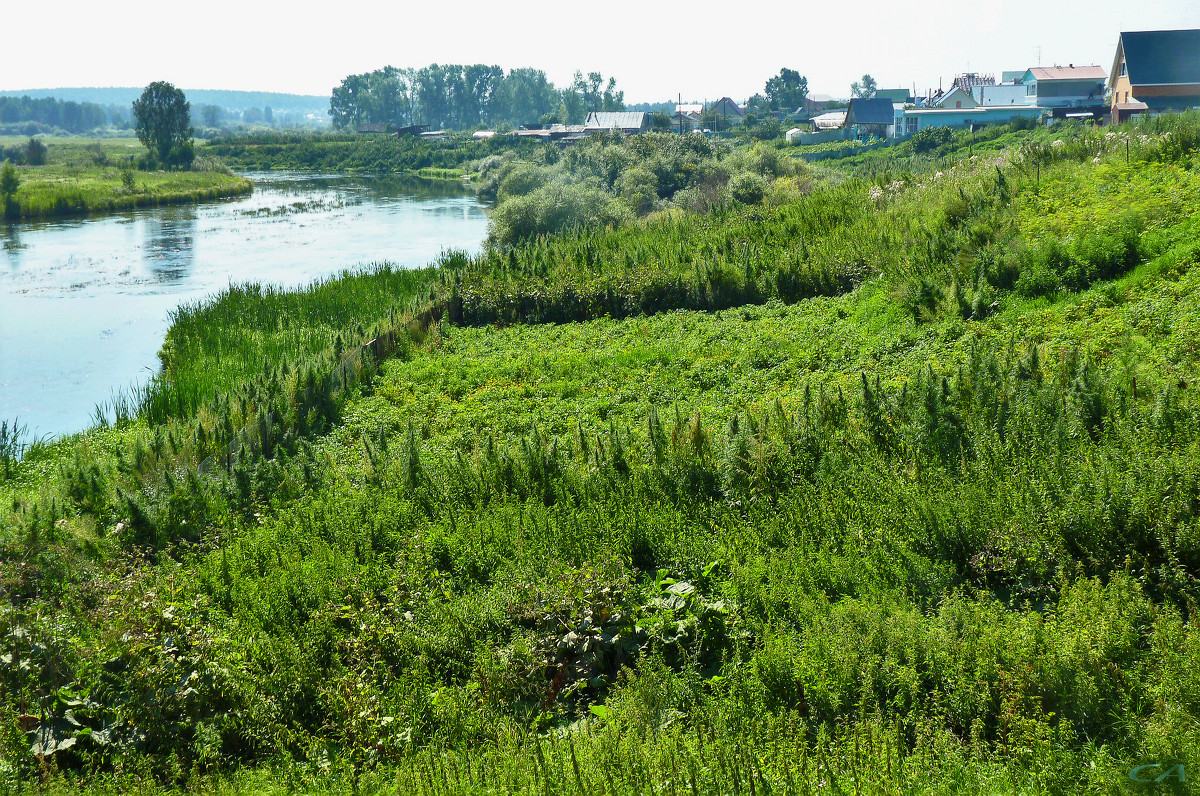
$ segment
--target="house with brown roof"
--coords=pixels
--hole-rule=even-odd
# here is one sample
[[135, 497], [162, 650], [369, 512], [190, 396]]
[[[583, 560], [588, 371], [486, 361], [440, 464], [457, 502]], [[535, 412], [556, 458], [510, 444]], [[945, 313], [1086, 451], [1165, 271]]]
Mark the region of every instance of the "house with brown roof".
[[1124, 121], [1136, 113], [1151, 113], [1200, 107], [1200, 30], [1143, 31], [1121, 32], [1113, 65], [1108, 77], [1111, 105], [1111, 117], [1114, 122]]
[[1027, 70], [1019, 82], [1025, 86], [1028, 96], [1035, 97], [1037, 106], [1051, 111], [1055, 118], [1088, 114], [1101, 115], [1106, 110], [1105, 93], [1105, 83], [1108, 73], [1098, 65], [1077, 66], [1070, 63], [1068, 66], [1034, 67]]

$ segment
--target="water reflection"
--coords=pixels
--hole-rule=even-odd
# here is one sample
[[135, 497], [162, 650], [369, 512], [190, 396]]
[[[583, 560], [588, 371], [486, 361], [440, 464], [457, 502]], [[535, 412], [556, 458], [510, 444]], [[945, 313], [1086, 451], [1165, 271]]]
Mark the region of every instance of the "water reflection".
[[0, 246], [15, 266], [16, 258], [19, 251], [23, 246], [21, 242], [20, 234], [18, 225], [6, 224], [0, 227]]
[[69, 433], [86, 427], [96, 404], [152, 375], [171, 309], [183, 302], [203, 299], [232, 283], [251, 281], [296, 287], [361, 264], [389, 261], [406, 268], [430, 264], [446, 249], [477, 251], [488, 230], [484, 206], [459, 184], [389, 177], [381, 179], [270, 173], [250, 176], [256, 183], [253, 195], [190, 206], [145, 209], [119, 215], [0, 226], [0, 259], [9, 265], [0, 269], [0, 419], [17, 417], [38, 435]]
[[143, 262], [155, 281], [164, 283], [175, 282], [186, 277], [195, 261], [195, 248], [194, 241], [198, 220], [196, 208], [190, 207], [174, 208], [160, 216], [145, 219], [144, 226]]

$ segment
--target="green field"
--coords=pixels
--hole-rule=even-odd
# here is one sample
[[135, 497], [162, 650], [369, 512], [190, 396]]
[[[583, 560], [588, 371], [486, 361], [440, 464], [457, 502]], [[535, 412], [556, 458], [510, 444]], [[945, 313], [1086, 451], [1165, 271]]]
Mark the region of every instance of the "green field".
[[[1188, 793], [1199, 741], [1200, 414], [1194, 374], [1200, 362], [1200, 117], [1185, 116], [1111, 130], [999, 131], [988, 148], [963, 133], [924, 152], [881, 149], [826, 170], [779, 176], [759, 202], [720, 201], [704, 212], [655, 212], [612, 228], [568, 229], [405, 273], [382, 267], [289, 292], [244, 285], [178, 311], [162, 351], [163, 373], [110, 424], [15, 455], [0, 430], [0, 788], [20, 790], [439, 793]], [[1145, 764], [1164, 779], [1143, 786], [1128, 773]]]
[[[20, 165], [16, 169], [20, 184], [8, 213], [9, 219], [36, 219], [110, 211], [219, 198], [247, 193], [253, 189], [250, 181], [232, 174], [217, 161], [204, 159], [202, 146], [197, 171], [139, 171], [136, 164], [146, 149], [134, 138], [100, 139], [44, 136], [39, 138], [47, 147], [47, 160], [44, 166]], [[0, 148], [22, 146], [30, 139], [24, 137], [0, 137]]]

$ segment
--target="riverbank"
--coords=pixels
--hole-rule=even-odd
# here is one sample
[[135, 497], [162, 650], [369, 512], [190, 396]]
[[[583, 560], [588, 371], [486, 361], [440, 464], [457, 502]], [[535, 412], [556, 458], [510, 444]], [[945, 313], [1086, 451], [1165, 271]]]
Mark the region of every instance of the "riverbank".
[[[19, 185], [13, 197], [0, 212], [8, 221], [29, 221], [203, 201], [249, 194], [253, 189], [253, 182], [233, 173], [220, 162], [202, 155], [197, 159], [199, 169], [183, 172], [137, 170], [135, 161], [145, 150], [136, 140], [38, 137], [46, 148], [45, 163], [40, 165], [17, 165], [16, 170]], [[0, 137], [0, 148], [27, 144], [28, 138]]]
[[1194, 387], [1200, 279], [1200, 118], [1103, 131], [1067, 127], [1044, 149], [1034, 140], [982, 159], [961, 139], [953, 161], [894, 160], [886, 183], [830, 179], [770, 204], [661, 216], [610, 229], [565, 231], [476, 256], [449, 255], [427, 272], [380, 269], [322, 281], [299, 293], [234, 288], [176, 314], [162, 354], [161, 405], [34, 452], [0, 486], [0, 653], [4, 653], [0, 787], [85, 772], [94, 791], [262, 790], [268, 778], [302, 792], [789, 792], [824, 788], [886, 793], [1111, 791], [1138, 765], [1193, 766], [1200, 743], [1199, 646], [1193, 614], [1200, 591], [1200, 408]]
[[[231, 285], [252, 282], [276, 288], [294, 288], [384, 259], [401, 269], [423, 266], [436, 259], [444, 247], [477, 251], [487, 234], [486, 207], [458, 183], [404, 178], [262, 172], [245, 175], [254, 182], [253, 194], [220, 201], [133, 210], [79, 219], [0, 224], [0, 382], [0, 418], [19, 418], [39, 435], [60, 435], [85, 428], [96, 404], [145, 382], [158, 368], [157, 350], [164, 340], [167, 317], [182, 304], [191, 304]], [[53, 339], [59, 351], [53, 358], [43, 354], [45, 339]]]

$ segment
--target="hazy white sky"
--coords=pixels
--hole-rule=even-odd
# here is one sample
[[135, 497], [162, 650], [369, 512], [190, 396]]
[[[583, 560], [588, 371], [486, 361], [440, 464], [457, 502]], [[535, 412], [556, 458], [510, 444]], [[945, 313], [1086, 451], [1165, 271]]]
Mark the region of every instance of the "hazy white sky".
[[220, 88], [327, 94], [344, 76], [388, 65], [420, 67], [429, 63], [485, 63], [542, 68], [561, 87], [576, 69], [614, 75], [628, 102], [657, 101], [683, 94], [685, 99], [743, 98], [762, 89], [765, 80], [785, 65], [807, 76], [811, 92], [847, 96], [850, 83], [867, 71], [881, 87], [914, 86], [921, 92], [964, 71], [996, 72], [1037, 65], [1039, 48], [1043, 65], [1096, 63], [1110, 67], [1120, 30], [1200, 27], [1200, 0], [998, 0], [981, 4], [970, 0], [807, 2], [656, 3], [648, 1], [513, 3], [500, 0], [432, 0], [428, 2], [256, 2], [252, 0], [206, 0], [196, 3], [132, 0], [115, 4], [61, 0], [48, 6], [12, 0], [0, 15], [0, 90], [72, 86], [140, 86], [163, 79], [185, 88]]

